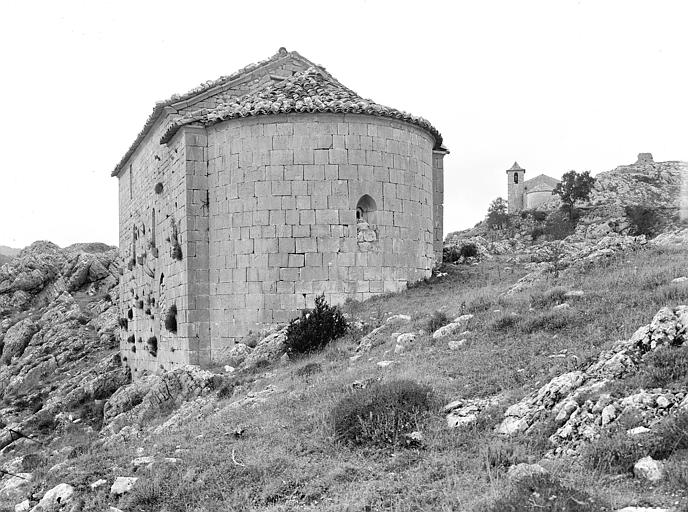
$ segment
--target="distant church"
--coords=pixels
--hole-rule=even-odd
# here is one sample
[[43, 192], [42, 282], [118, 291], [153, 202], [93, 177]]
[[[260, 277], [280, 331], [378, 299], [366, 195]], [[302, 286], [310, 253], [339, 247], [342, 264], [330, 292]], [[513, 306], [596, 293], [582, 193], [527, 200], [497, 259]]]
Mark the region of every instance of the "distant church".
[[508, 179], [508, 213], [514, 213], [526, 209], [533, 209], [546, 202], [552, 199], [553, 191], [560, 180], [541, 174], [529, 180], [524, 179], [525, 169], [521, 168], [516, 161], [511, 168], [506, 171]]

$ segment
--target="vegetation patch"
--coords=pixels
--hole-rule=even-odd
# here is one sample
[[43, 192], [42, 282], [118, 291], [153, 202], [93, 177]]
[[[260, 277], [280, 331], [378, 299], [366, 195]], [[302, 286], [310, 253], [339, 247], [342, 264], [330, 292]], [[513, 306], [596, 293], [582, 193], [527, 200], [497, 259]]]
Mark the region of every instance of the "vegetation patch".
[[346, 444], [382, 447], [387, 446], [403, 446], [406, 435], [418, 430], [425, 414], [430, 410], [432, 391], [430, 387], [421, 385], [411, 380], [395, 380], [390, 382], [374, 383], [363, 389], [357, 389], [339, 401], [330, 412], [329, 421], [336, 440]]
[[480, 512], [505, 512], [509, 511], [518, 512], [596, 512], [603, 510], [608, 510], [603, 502], [585, 492], [565, 486], [559, 481], [550, 475], [532, 475], [516, 482], [506, 494], [500, 497], [488, 506], [482, 508]]
[[640, 205], [629, 205], [625, 207], [625, 213], [631, 224], [630, 234], [634, 236], [644, 235], [650, 238], [656, 236], [661, 225], [661, 219], [654, 208], [650, 208]]
[[450, 323], [450, 318], [443, 312], [439, 311], [435, 311], [427, 322], [425, 326], [425, 330], [431, 334], [440, 328]]
[[558, 286], [545, 291], [531, 293], [530, 300], [532, 307], [537, 308], [548, 308], [561, 303], [565, 301], [565, 295], [567, 292], [566, 288]]
[[291, 354], [302, 354], [320, 350], [331, 341], [340, 337], [345, 334], [348, 326], [347, 322], [339, 308], [335, 306], [331, 306], [327, 303], [323, 294], [315, 298], [315, 306], [313, 310], [303, 312], [300, 318], [291, 321], [287, 329], [286, 340], [287, 352]]

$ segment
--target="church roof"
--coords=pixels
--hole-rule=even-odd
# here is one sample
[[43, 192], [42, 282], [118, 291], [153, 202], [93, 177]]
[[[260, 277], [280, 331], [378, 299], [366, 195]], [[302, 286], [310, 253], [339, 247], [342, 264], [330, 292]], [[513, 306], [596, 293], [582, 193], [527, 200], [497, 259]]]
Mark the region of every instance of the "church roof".
[[512, 171], [519, 171], [523, 170], [524, 172], [524, 169], [520, 167], [518, 163], [515, 161], [511, 168], [507, 170], [507, 172]]
[[167, 143], [182, 125], [198, 122], [205, 126], [231, 119], [263, 115], [294, 113], [348, 113], [365, 114], [402, 120], [418, 125], [431, 133], [436, 140], [434, 148], [441, 148], [442, 136], [427, 120], [396, 109], [384, 106], [363, 98], [350, 89], [344, 86], [318, 66], [312, 66], [307, 69], [283, 80], [269, 82], [259, 89], [239, 97], [233, 98], [213, 108], [204, 108], [181, 117], [167, 131], [161, 139], [161, 143]]
[[275, 65], [286, 57], [295, 57], [310, 67], [290, 77], [274, 77], [254, 90], [240, 96], [228, 98], [215, 107], [200, 109], [181, 115], [168, 128], [161, 139], [161, 143], [167, 143], [181, 126], [193, 123], [200, 123], [206, 126], [233, 118], [291, 113], [314, 113], [318, 112], [367, 114], [401, 120], [417, 125], [431, 133], [435, 139], [435, 149], [443, 149], [441, 133], [423, 118], [364, 99], [340, 83], [322, 67], [314, 64], [295, 52], [288, 52], [281, 47], [277, 54], [261, 62], [250, 65], [236, 72], [202, 84], [183, 95], [176, 95], [165, 101], [158, 102], [139, 135], [111, 174], [116, 176], [147, 135], [162, 114], [167, 110], [176, 114], [175, 105], [193, 100], [195, 96], [213, 94], [213, 90], [242, 80], [256, 70]]
[[524, 185], [529, 191], [533, 191], [537, 186], [539, 190], [545, 187], [552, 189], [561, 181], [559, 180], [543, 174], [537, 176], [525, 181]]

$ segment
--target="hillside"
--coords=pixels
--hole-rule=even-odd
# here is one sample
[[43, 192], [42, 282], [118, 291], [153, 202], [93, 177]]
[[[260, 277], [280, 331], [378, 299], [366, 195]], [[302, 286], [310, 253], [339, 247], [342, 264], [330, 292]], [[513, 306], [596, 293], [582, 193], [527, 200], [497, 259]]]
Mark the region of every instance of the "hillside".
[[[132, 380], [116, 350], [120, 324], [116, 306], [120, 263], [115, 249], [101, 244], [79, 244], [62, 249], [48, 242], [35, 242], [0, 270], [0, 468], [0, 510], [61, 511], [370, 511], [399, 510], [688, 512], [688, 228], [676, 215], [680, 203], [673, 199], [684, 164], [668, 163], [628, 166], [599, 177], [594, 196], [573, 225], [555, 211], [517, 215], [509, 229], [488, 231], [483, 227], [455, 236], [446, 248], [451, 260], [428, 279], [411, 285], [408, 290], [341, 306], [349, 326], [347, 334], [306, 355], [288, 354], [288, 329], [283, 324], [247, 337], [211, 368], [185, 367]], [[661, 212], [650, 233], [640, 233], [625, 209], [635, 197]], [[657, 190], [631, 191], [642, 183]], [[308, 334], [306, 340], [324, 330], [321, 326]]]
[[[11, 507], [27, 499], [30, 506], [61, 496], [63, 505], [48, 510], [208, 510], [509, 510], [507, 503], [532, 485], [546, 503], [582, 503], [581, 508], [560, 508], [556, 510], [616, 510], [636, 504], [683, 510], [688, 504], [684, 453], [671, 445], [662, 452], [667, 477], [653, 485], [631, 473], [634, 460], [610, 465], [581, 448], [581, 433], [562, 444], [560, 432], [576, 414], [569, 403], [618, 405], [644, 388], [660, 359], [634, 355], [608, 391], [599, 386], [572, 400], [575, 385], [562, 386], [560, 375], [590, 375], [590, 364], [619, 350], [617, 340], [638, 339], [637, 329], [648, 323], [671, 327], [662, 331], [675, 366], [661, 374], [661, 390], [653, 390], [629, 426], [659, 429], [657, 421], [677, 415], [686, 394], [685, 311], [679, 305], [688, 303], [686, 247], [667, 236], [649, 243], [602, 252], [586, 262], [514, 290], [513, 285], [529, 273], [529, 264], [502, 254], [467, 265], [448, 265], [443, 273], [404, 292], [343, 306], [354, 330], [315, 355], [285, 359], [283, 331], [248, 340], [234, 352], [233, 368], [179, 370], [128, 384], [128, 377], [118, 371], [111, 337], [116, 319], [108, 307], [115, 267], [105, 264], [111, 253], [70, 252], [42, 243], [27, 248], [21, 269], [16, 266], [0, 280], [5, 346], [2, 357], [17, 353], [5, 370], [17, 374], [4, 389], [4, 414], [14, 429], [32, 436], [9, 444], [2, 452], [2, 463], [9, 474], [0, 483], [0, 497]], [[399, 427], [401, 441], [352, 444], [336, 440], [332, 412], [341, 402], [399, 379], [413, 380], [431, 391], [427, 408]], [[590, 445], [627, 441], [605, 436], [598, 410], [591, 417]], [[528, 427], [508, 437], [494, 430], [514, 416]], [[24, 349], [5, 353], [20, 333], [36, 331]], [[571, 416], [555, 422], [546, 412], [556, 405]], [[43, 370], [31, 370], [36, 354], [49, 352]], [[22, 405], [35, 400], [38, 417], [22, 414]], [[519, 479], [519, 472], [544, 470], [550, 476]], [[460, 321], [443, 328], [447, 335], [432, 334], [436, 327], [454, 318]], [[42, 268], [41, 277], [27, 281], [25, 270]], [[49, 397], [32, 398], [48, 384], [52, 389]], [[539, 462], [539, 466], [523, 466], [506, 473], [513, 464]], [[8, 329], [7, 318], [27, 317]], [[546, 406], [536, 401], [539, 396], [550, 396]]]

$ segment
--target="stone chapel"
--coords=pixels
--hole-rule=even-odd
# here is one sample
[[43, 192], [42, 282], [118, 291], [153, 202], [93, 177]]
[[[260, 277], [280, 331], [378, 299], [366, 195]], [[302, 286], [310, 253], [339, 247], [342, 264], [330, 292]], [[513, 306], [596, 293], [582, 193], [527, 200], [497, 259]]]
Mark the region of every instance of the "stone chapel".
[[553, 199], [553, 190], [560, 181], [547, 175], [542, 174], [525, 181], [525, 174], [526, 170], [520, 167], [515, 161], [511, 168], [506, 171], [507, 175], [508, 197], [508, 213], [513, 213], [521, 211], [525, 209], [533, 209]]
[[348, 298], [362, 300], [380, 293], [401, 291], [408, 283], [427, 277], [441, 259], [443, 231], [443, 158], [447, 153], [439, 131], [424, 119], [362, 98], [317, 65], [297, 53], [281, 49], [274, 56], [157, 104], [137, 138], [111, 174], [118, 178], [120, 250], [125, 263], [120, 285], [121, 313], [126, 322], [121, 341], [121, 353], [134, 372], [170, 369], [183, 364], [207, 365], [249, 332], [294, 318], [322, 292], [330, 303], [341, 303]]

